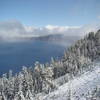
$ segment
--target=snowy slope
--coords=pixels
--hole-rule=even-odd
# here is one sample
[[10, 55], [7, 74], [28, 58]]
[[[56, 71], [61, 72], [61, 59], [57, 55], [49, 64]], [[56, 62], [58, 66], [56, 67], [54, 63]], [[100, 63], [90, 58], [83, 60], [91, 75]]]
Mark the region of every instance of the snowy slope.
[[[69, 82], [67, 83], [66, 83], [58, 88], [59, 89], [43, 97], [43, 100], [66, 100], [68, 99], [69, 91], [70, 89], [71, 93], [71, 100], [87, 100], [84, 98], [88, 93], [89, 91], [94, 90], [95, 87], [99, 85], [100, 85], [100, 63], [97, 63], [95, 67], [92, 71], [89, 71], [85, 73], [79, 77], [75, 78]], [[42, 100], [42, 98], [40, 99]]]

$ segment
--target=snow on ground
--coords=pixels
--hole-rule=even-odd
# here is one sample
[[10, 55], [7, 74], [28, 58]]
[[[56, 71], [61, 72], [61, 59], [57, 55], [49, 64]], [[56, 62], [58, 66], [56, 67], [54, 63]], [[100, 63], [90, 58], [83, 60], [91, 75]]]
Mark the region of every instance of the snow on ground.
[[92, 71], [89, 71], [85, 73], [79, 77], [75, 78], [67, 83], [66, 83], [58, 88], [58, 89], [53, 92], [52, 92], [49, 94], [43, 97], [43, 100], [66, 100], [68, 99], [69, 91], [69, 89], [71, 94], [70, 97], [71, 95], [71, 100], [86, 100], [84, 97], [89, 93], [87, 92], [94, 90], [95, 87], [96, 89], [96, 86], [100, 86], [100, 63], [97, 63], [95, 67]]

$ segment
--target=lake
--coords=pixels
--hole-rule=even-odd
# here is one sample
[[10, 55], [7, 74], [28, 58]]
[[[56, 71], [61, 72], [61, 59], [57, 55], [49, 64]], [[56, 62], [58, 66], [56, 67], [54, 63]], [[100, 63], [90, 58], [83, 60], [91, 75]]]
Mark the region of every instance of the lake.
[[28, 66], [26, 67], [34, 66], [34, 64], [36, 61], [40, 61], [38, 62], [43, 63], [50, 62], [51, 58], [51, 57], [58, 58], [58, 59], [62, 57], [63, 55], [63, 51], [64, 53], [65, 48], [64, 46], [49, 42], [45, 41], [35, 40], [30, 40], [28, 41], [12, 42], [1, 42], [0, 45], [0, 75], [2, 75], [4, 73], [8, 72], [10, 69], [13, 70], [14, 74], [15, 72], [19, 72], [21, 70], [22, 66]]

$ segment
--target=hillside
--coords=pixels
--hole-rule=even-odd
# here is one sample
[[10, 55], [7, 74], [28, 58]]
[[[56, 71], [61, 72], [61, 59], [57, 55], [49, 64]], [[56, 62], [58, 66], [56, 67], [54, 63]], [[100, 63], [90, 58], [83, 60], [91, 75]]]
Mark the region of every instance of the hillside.
[[[100, 64], [99, 62], [97, 63], [97, 62], [92, 65], [90, 66], [94, 68], [93, 69], [89, 70], [85, 73], [80, 76], [76, 77], [75, 77], [70, 81], [66, 83], [65, 84], [60, 86], [61, 87], [57, 87], [59, 88], [53, 92], [51, 92], [51, 93], [47, 95], [42, 98], [44, 100], [70, 100], [68, 99], [73, 100], [92, 100], [92, 98], [94, 97], [90, 96], [92, 92], [93, 91], [96, 89], [96, 86], [100, 86], [100, 77], [99, 79], [100, 75]], [[90, 95], [89, 94], [90, 92]]]
[[[35, 66], [29, 68], [25, 67], [23, 67], [22, 71], [21, 71], [14, 76], [12, 75], [12, 71], [9, 71], [9, 74], [4, 74], [0, 79], [0, 100], [42, 100], [42, 98], [45, 100], [67, 100], [65, 99], [67, 92], [66, 94], [69, 82], [70, 84], [70, 85], [74, 83], [78, 83], [74, 85], [73, 84], [73, 88], [77, 88], [76, 87], [79, 83], [79, 87], [77, 91], [75, 90], [76, 94], [81, 88], [85, 91], [84, 86], [86, 85], [87, 87], [88, 88], [93, 86], [92, 84], [96, 85], [95, 86], [99, 84], [99, 80], [97, 78], [99, 75], [99, 66], [95, 65], [94, 67], [92, 64], [98, 64], [94, 62], [96, 61], [100, 61], [99, 59], [100, 55], [100, 30], [99, 30], [95, 33], [91, 32], [86, 36], [82, 39], [75, 42], [75, 44], [70, 47], [65, 51], [64, 55], [61, 60], [55, 60], [52, 58], [50, 64], [46, 63], [47, 64], [41, 64], [38, 62], [35, 63]], [[54, 98], [49, 98], [55, 95], [57, 97], [53, 99]], [[81, 81], [85, 79], [87, 80], [85, 81]], [[64, 99], [61, 98], [65, 97], [64, 98]], [[97, 82], [98, 84], [95, 83]], [[83, 87], [80, 86], [82, 85]], [[75, 100], [77, 99], [72, 99]], [[95, 78], [95, 82], [94, 80]]]

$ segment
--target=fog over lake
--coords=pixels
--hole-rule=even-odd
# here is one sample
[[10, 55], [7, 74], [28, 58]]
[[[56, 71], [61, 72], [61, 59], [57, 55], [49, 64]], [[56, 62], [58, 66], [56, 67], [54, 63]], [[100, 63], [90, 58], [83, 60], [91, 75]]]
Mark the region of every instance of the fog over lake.
[[62, 57], [63, 55], [63, 51], [64, 53], [65, 47], [62, 45], [60, 45], [53, 43], [45, 41], [35, 40], [30, 40], [28, 41], [12, 42], [1, 42], [0, 45], [0, 75], [9, 71], [10, 69], [14, 71], [12, 72], [19, 72], [21, 70], [22, 66], [28, 66], [26, 67], [34, 66], [34, 64], [36, 61], [40, 61], [38, 62], [43, 63], [50, 62], [51, 58], [51, 57], [58, 58], [58, 59]]

